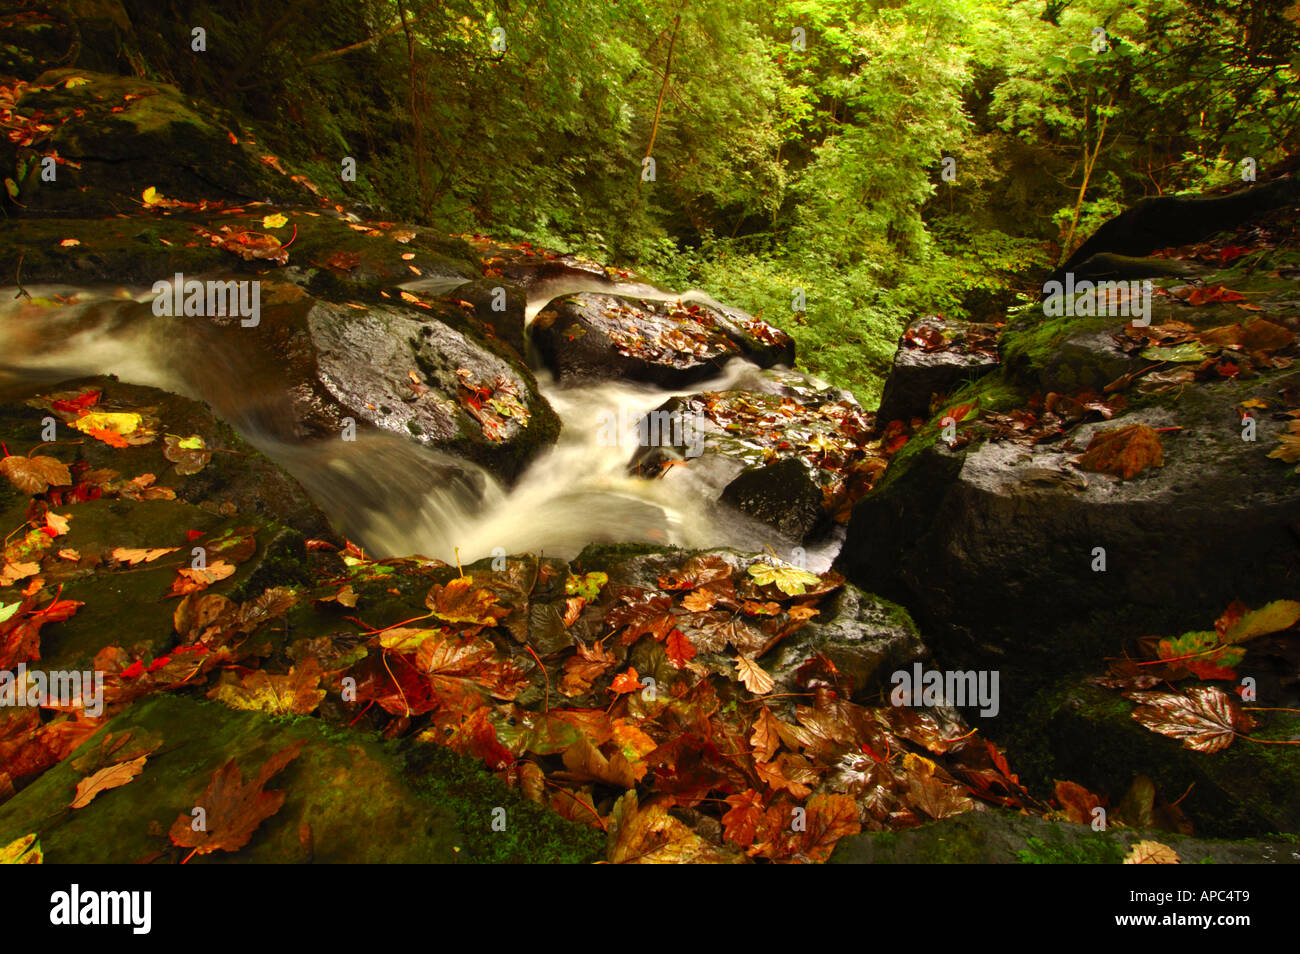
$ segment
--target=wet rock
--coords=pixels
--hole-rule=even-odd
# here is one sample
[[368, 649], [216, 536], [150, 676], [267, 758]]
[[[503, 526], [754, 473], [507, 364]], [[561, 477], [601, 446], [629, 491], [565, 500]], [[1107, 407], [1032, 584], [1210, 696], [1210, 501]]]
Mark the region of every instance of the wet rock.
[[[233, 711], [217, 704], [164, 695], [139, 701], [84, 744], [78, 755], [89, 754], [105, 732], [160, 739], [162, 747], [129, 785], [98, 795], [88, 806], [50, 821], [51, 806], [69, 803], [82, 776], [68, 759], [51, 769], [0, 807], [0, 834], [8, 842], [38, 829], [47, 863], [129, 863], [183, 858], [189, 851], [173, 847], [166, 834], [175, 819], [200, 801], [212, 773], [233, 757], [241, 767], [246, 782], [271, 755], [291, 745], [301, 744], [300, 754], [266, 786], [287, 793], [282, 807], [259, 825], [248, 844], [235, 853], [220, 851], [193, 857], [188, 863], [448, 863], [462, 861], [543, 862], [590, 860], [600, 855], [596, 837], [532, 805], [461, 757], [444, 750], [414, 752], [360, 733], [343, 733], [318, 721], [272, 719], [261, 713]], [[494, 837], [491, 827], [492, 805], [505, 805], [522, 828], [513, 838]]]
[[865, 833], [840, 839], [829, 862], [836, 864], [1120, 864], [1137, 841], [1154, 840], [1175, 850], [1183, 863], [1252, 863], [1287, 864], [1300, 863], [1300, 853], [1292, 843], [1281, 841], [1217, 841], [1146, 829], [1112, 829], [1096, 833], [1088, 826], [1002, 811], [973, 811], [900, 832]]
[[[1053, 778], [1071, 779], [1118, 805], [1138, 774], [1151, 778], [1157, 792], [1168, 801], [1176, 800], [1197, 834], [1218, 837], [1239, 837], [1297, 830], [1300, 826], [1300, 805], [1294, 796], [1300, 783], [1300, 756], [1293, 745], [1262, 745], [1245, 738], [1235, 739], [1227, 749], [1211, 754], [1184, 748], [1179, 740], [1157, 734], [1132, 718], [1136, 705], [1117, 690], [1090, 684], [1085, 678], [1071, 677], [1043, 689], [1032, 701], [1023, 729], [1016, 733], [1008, 754], [1026, 782], [1050, 791]], [[1300, 737], [1300, 718], [1292, 711], [1256, 711], [1259, 721], [1250, 736], [1276, 740]], [[1286, 695], [1270, 691], [1267, 696], [1286, 706]]]
[[717, 375], [729, 360], [740, 356], [763, 367], [793, 363], [793, 341], [781, 331], [733, 309], [720, 311], [698, 303], [670, 303], [622, 298], [614, 295], [580, 294], [558, 299], [537, 315], [531, 328], [534, 342], [546, 362], [562, 380], [627, 379], [652, 383], [665, 388], [684, 387]]
[[[123, 412], [144, 411], [159, 420], [163, 434], [201, 437], [210, 454], [206, 463], [194, 473], [179, 473], [177, 462], [167, 459], [162, 435], [148, 444], [119, 448], [83, 436], [65, 423], [55, 423], [59, 442], [42, 451], [70, 465], [82, 465], [92, 470], [111, 469], [127, 480], [150, 474], [162, 485], [174, 491], [178, 500], [215, 512], [230, 508], [290, 527], [307, 537], [327, 537], [332, 534], [326, 519], [294, 479], [259, 453], [201, 403], [154, 388], [137, 386], [102, 376], [55, 382], [37, 389], [27, 386], [9, 391], [0, 405], [0, 431], [12, 453], [24, 453], [41, 442], [49, 410], [27, 403], [33, 397], [59, 392], [78, 393], [99, 392], [99, 398], [90, 409]], [[7, 483], [0, 491], [0, 504], [8, 502], [14, 493]]]
[[853, 699], [865, 704], [875, 701], [881, 690], [889, 691], [893, 673], [929, 659], [930, 655], [915, 624], [905, 609], [848, 584], [828, 602], [824, 612], [774, 650], [769, 658], [769, 670], [777, 684], [788, 692], [805, 692], [815, 687], [820, 658], [828, 659], [852, 689]]
[[639, 423], [642, 446], [632, 457], [630, 470], [681, 486], [682, 492], [730, 505], [798, 543], [820, 535], [838, 519], [847, 519], [849, 508], [885, 465], [878, 442], [868, 438], [873, 419], [844, 391], [827, 388], [795, 372], [770, 370], [744, 378], [739, 389], [671, 398]]
[[1053, 277], [1057, 279], [1099, 253], [1115, 253], [1132, 256], [1143, 256], [1159, 249], [1193, 242], [1238, 225], [1271, 210], [1293, 205], [1300, 200], [1300, 182], [1293, 175], [1273, 181], [1245, 187], [1226, 195], [1214, 196], [1162, 196], [1145, 198], [1103, 225], [1070, 256]]
[[[1300, 506], [1291, 469], [1268, 456], [1287, 427], [1300, 377], [1292, 368], [1300, 307], [1286, 274], [1294, 253], [1286, 247], [1266, 251], [1270, 267], [1245, 266], [1241, 257], [1224, 269], [1218, 245], [1183, 263], [1198, 284], [1171, 277], [1155, 279], [1149, 326], [1187, 336], [1267, 320], [1277, 341], [1264, 351], [1190, 347], [1191, 361], [1173, 348], [1156, 349], [1122, 316], [1044, 318], [1040, 306], [1025, 307], [1002, 331], [1003, 368], [952, 398], [953, 404], [978, 407], [978, 419], [993, 424], [963, 423], [952, 448], [942, 439], [938, 417], [911, 438], [877, 486], [856, 506], [838, 565], [852, 580], [918, 609], [937, 654], [960, 663], [977, 658], [1003, 667], [1011, 695], [1027, 700], [1039, 677], [1095, 664], [1137, 636], [1205, 628], [1236, 598], [1255, 607], [1289, 593], [1300, 579], [1300, 550], [1296, 543]], [[1129, 479], [1079, 469], [1074, 462], [1097, 433], [1144, 423], [1160, 432], [1164, 465], [1144, 469]], [[1054, 430], [1035, 430], [1048, 402], [1098, 405], [1104, 396], [1111, 421], [1080, 413]], [[1243, 414], [1254, 405], [1254, 440], [1244, 440]], [[1233, 289], [1241, 297], [1217, 301], [1215, 288]], [[1113, 381], [1111, 395], [1096, 393]]]
[[882, 423], [928, 417], [933, 396], [947, 394], [994, 369], [998, 363], [996, 340], [998, 331], [993, 325], [971, 323], [933, 315], [920, 318], [911, 323], [900, 338], [890, 373], [886, 381], [877, 418]]
[[[27, 211], [69, 215], [99, 214], [109, 210], [132, 212], [140, 210], [143, 190], [152, 187], [168, 200], [248, 202], [252, 200], [317, 203], [307, 189], [260, 160], [261, 152], [248, 142], [237, 143], [239, 128], [233, 117], [184, 97], [175, 87], [79, 69], [55, 69], [42, 74], [17, 102], [15, 111], [24, 116], [39, 114], [52, 129], [48, 134], [37, 132], [29, 145], [6, 142], [0, 149], [0, 159], [8, 167], [25, 158], [24, 171], [18, 175], [19, 201]], [[61, 160], [55, 181], [44, 181], [38, 155], [57, 153]]]
[[469, 238], [470, 243], [483, 258], [485, 277], [514, 283], [530, 292], [544, 284], [578, 283], [614, 286], [616, 272], [612, 269], [568, 253], [533, 246], [529, 243], [509, 245], [478, 235]]
[[722, 501], [771, 526], [788, 539], [803, 541], [825, 520], [821, 488], [816, 484], [803, 464], [794, 458], [786, 458], [746, 470], [725, 486], [721, 497]]

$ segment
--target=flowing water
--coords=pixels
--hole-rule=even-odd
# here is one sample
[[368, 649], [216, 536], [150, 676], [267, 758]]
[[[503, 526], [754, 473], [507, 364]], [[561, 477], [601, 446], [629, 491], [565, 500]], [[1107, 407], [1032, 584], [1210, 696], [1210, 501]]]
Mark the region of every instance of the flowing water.
[[[546, 370], [537, 371], [540, 389], [562, 420], [560, 440], [536, 459], [509, 489], [481, 468], [392, 433], [360, 430], [356, 440], [292, 440], [292, 413], [275, 367], [261, 367], [222, 338], [208, 334], [201, 319], [153, 317], [147, 290], [28, 287], [38, 301], [60, 296], [71, 304], [34, 304], [18, 298], [15, 289], [0, 289], [0, 393], [13, 394], [81, 375], [115, 374], [124, 382], [153, 386], [205, 402], [247, 440], [293, 475], [339, 530], [375, 556], [423, 555], [449, 561], [526, 551], [570, 558], [591, 542], [644, 542], [692, 547], [730, 546], [749, 551], [772, 550], [818, 571], [829, 565], [839, 544], [834, 537], [803, 552], [768, 528], [729, 508], [712, 505], [674, 467], [671, 480], [649, 480], [628, 473], [627, 463], [638, 446], [633, 422], [674, 394], [743, 387], [756, 383], [757, 368], [737, 358], [715, 379], [678, 393], [622, 380], [561, 387]], [[544, 283], [530, 293], [525, 319], [530, 322], [552, 298], [582, 290], [645, 298], [715, 302], [700, 291], [677, 296], [643, 285], [613, 286], [582, 278]], [[617, 442], [609, 439], [610, 416], [629, 425]]]

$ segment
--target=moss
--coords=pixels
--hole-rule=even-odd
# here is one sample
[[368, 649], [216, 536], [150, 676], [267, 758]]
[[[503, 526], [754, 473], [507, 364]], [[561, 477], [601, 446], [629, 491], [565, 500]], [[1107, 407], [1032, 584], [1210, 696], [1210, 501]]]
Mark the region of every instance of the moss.
[[[406, 757], [406, 769], [423, 796], [448, 810], [457, 820], [464, 835], [461, 860], [478, 863], [589, 863], [604, 858], [605, 838], [598, 830], [572, 822], [548, 809], [531, 802], [492, 776], [482, 764], [441, 746], [412, 742]], [[504, 809], [505, 830], [494, 830], [493, 821], [501, 816], [495, 809]]]
[[[1183, 748], [1178, 741], [1150, 731], [1131, 717], [1136, 705], [1117, 692], [1088, 684], [1077, 675], [1042, 690], [1027, 709], [1007, 722], [1004, 731], [1010, 761], [1030, 789], [1043, 798], [1051, 795], [1055, 779], [1074, 780], [1118, 804], [1138, 773], [1151, 777], [1159, 795], [1170, 802], [1187, 793], [1180, 805], [1200, 834], [1224, 837], [1269, 834], [1296, 829], [1300, 820], [1294, 793], [1300, 789], [1300, 754], [1295, 747], [1257, 744], [1245, 739], [1235, 740], [1229, 748], [1217, 753], [1202, 753]], [[1261, 724], [1251, 734], [1260, 738], [1291, 738], [1300, 733], [1300, 715], [1276, 712], [1260, 714]]]
[[[212, 773], [229, 759], [237, 759], [246, 781], [271, 754], [295, 742], [303, 742], [301, 754], [266, 787], [287, 792], [284, 806], [260, 825], [247, 845], [235, 853], [220, 852], [196, 857], [190, 863], [269, 862], [447, 862], [459, 860], [456, 848], [468, 842], [455, 809], [417, 793], [404, 776], [394, 746], [356, 733], [343, 740], [312, 720], [289, 722], [175, 695], [159, 695], [140, 701], [110, 722], [104, 732], [150, 734], [162, 743], [133, 782], [98, 796], [90, 805], [74, 812], [53, 807], [68, 804], [80, 776], [68, 759], [51, 769], [0, 808], [0, 831], [8, 841], [29, 831], [40, 831], [47, 861], [54, 863], [131, 863], [161, 852], [176, 861], [182, 853], [171, 847], [165, 833], [176, 818], [199, 804]], [[78, 754], [92, 751], [102, 734], [85, 743]]]
[[1124, 852], [1118, 844], [1100, 839], [1071, 842], [1060, 841], [1050, 844], [1039, 838], [1031, 837], [1026, 840], [1026, 848], [1017, 853], [1018, 860], [1026, 864], [1092, 864], [1119, 863], [1123, 860]]

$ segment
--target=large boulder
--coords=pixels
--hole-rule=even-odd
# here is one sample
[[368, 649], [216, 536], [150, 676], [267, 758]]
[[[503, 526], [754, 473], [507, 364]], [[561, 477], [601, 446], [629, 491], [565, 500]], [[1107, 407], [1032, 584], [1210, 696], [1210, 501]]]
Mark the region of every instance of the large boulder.
[[[1047, 317], [1034, 305], [1008, 323], [1001, 342], [1004, 368], [957, 394], [896, 456], [877, 487], [856, 505], [838, 567], [860, 585], [914, 607], [942, 659], [1002, 667], [1009, 697], [1026, 702], [1040, 679], [1097, 664], [1139, 635], [1201, 629], [1237, 598], [1255, 607], [1294, 590], [1300, 571], [1294, 528], [1300, 525], [1300, 499], [1291, 467], [1270, 456], [1290, 427], [1300, 376], [1292, 367], [1300, 310], [1289, 276], [1300, 262], [1294, 249], [1283, 246], [1240, 257], [1241, 237], [1229, 233], [1185, 260], [1197, 283], [1167, 276], [1155, 279], [1149, 326], [1131, 326], [1122, 316]], [[1148, 450], [1131, 450], [1138, 465], [1127, 477], [1080, 468], [1077, 461], [1097, 436], [1135, 425]], [[1160, 444], [1163, 465], [1151, 465], [1151, 441]], [[1118, 472], [1126, 465], [1116, 458], [1099, 466]]]
[[[244, 783], [250, 783], [266, 761], [288, 747], [298, 746], [297, 756], [267, 782], [265, 790], [285, 792], [283, 805], [256, 828], [247, 844], [236, 852], [217, 851], [188, 858], [189, 863], [441, 863], [471, 862], [545, 863], [593, 861], [600, 856], [601, 838], [522, 799], [468, 760], [445, 749], [413, 751], [363, 733], [344, 734], [314, 719], [284, 720], [183, 697], [160, 695], [132, 705], [74, 753], [0, 807], [0, 838], [5, 844], [36, 831], [47, 862], [85, 864], [181, 861], [189, 850], [173, 846], [167, 835], [178, 817], [201, 805], [209, 779], [231, 759], [241, 768]], [[79, 782], [103, 763], [99, 751], [111, 734], [133, 751], [157, 746], [130, 784], [98, 795], [89, 805], [51, 817], [51, 808], [71, 803]], [[506, 810], [512, 823], [506, 834], [492, 827], [494, 805]]]
[[[233, 117], [188, 99], [173, 86], [65, 67], [44, 73], [19, 97], [13, 111], [27, 123], [16, 142], [12, 136], [0, 147], [0, 166], [14, 168], [18, 194], [11, 198], [27, 213], [70, 215], [139, 211], [144, 190], [153, 187], [164, 199], [197, 202], [293, 201], [315, 205], [317, 201], [307, 187], [262, 161], [264, 153], [241, 132]], [[43, 156], [57, 156], [56, 174], [51, 182], [43, 174]]]
[[886, 380], [877, 417], [881, 423], [929, 417], [932, 401], [936, 395], [946, 395], [997, 367], [997, 327], [988, 324], [967, 322], [930, 315], [914, 320], [900, 337], [891, 370]]
[[714, 307], [694, 302], [669, 302], [625, 298], [613, 295], [584, 293], [559, 298], [537, 315], [530, 329], [540, 354], [562, 381], [624, 379], [647, 382], [668, 388], [685, 387], [718, 375], [731, 358], [744, 358], [764, 367], [794, 363], [793, 340], [783, 332], [738, 310]]

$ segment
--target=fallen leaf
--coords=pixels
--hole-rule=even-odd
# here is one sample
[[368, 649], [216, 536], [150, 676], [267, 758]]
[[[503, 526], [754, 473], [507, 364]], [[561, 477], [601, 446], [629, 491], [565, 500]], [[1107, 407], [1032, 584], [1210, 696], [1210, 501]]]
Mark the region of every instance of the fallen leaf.
[[77, 786], [74, 799], [70, 805], [73, 810], [84, 808], [101, 792], [123, 786], [130, 782], [142, 771], [147, 759], [146, 754], [132, 760], [121, 762], [108, 766], [81, 780]]
[[1130, 479], [1150, 466], [1163, 466], [1163, 450], [1159, 434], [1147, 424], [1136, 423], [1126, 427], [1099, 432], [1094, 435], [1083, 455], [1075, 462], [1081, 469], [1112, 474], [1123, 479]]
[[1179, 864], [1181, 861], [1175, 850], [1159, 842], [1152, 840], [1142, 840], [1133, 844], [1130, 850], [1123, 860], [1123, 864]]
[[278, 812], [285, 801], [286, 793], [282, 790], [264, 791], [265, 785], [299, 755], [304, 742], [299, 741], [275, 753], [263, 765], [256, 778], [245, 784], [238, 763], [233, 758], [213, 773], [205, 791], [195, 806], [204, 809], [205, 823], [202, 830], [196, 831], [192, 826], [195, 817], [189, 812], [181, 812], [171, 827], [169, 836], [173, 844], [192, 849], [191, 854], [207, 854], [218, 850], [235, 852], [246, 845], [262, 821]]
[[70, 486], [73, 480], [66, 465], [52, 457], [41, 455], [27, 457], [14, 455], [0, 459], [0, 473], [7, 477], [12, 485], [23, 494], [42, 494], [51, 486]]
[[735, 660], [736, 668], [740, 679], [749, 690], [757, 695], [762, 695], [770, 691], [774, 685], [773, 679], [758, 664], [748, 657], [739, 655]]

